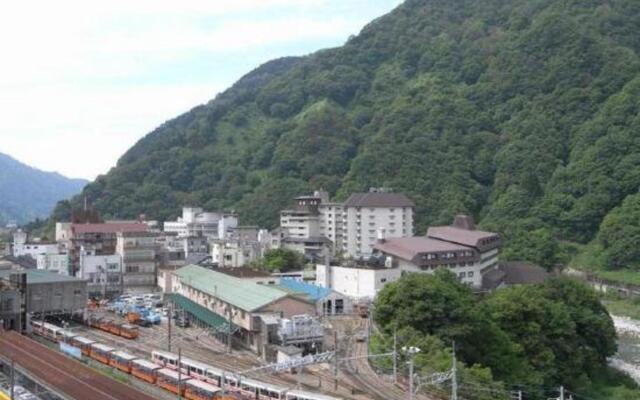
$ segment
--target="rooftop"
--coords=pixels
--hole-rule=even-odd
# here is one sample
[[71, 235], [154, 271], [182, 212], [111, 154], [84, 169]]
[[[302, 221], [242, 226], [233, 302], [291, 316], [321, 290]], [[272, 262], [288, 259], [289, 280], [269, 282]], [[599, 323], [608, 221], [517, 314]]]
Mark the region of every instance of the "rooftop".
[[426, 237], [409, 237], [405, 238], [393, 238], [387, 239], [383, 242], [379, 242], [374, 245], [374, 248], [384, 253], [390, 254], [409, 261], [419, 254], [423, 253], [453, 251], [470, 250], [469, 247], [445, 241], [433, 239]]
[[148, 231], [148, 227], [146, 224], [138, 223], [131, 223], [127, 222], [125, 223], [107, 223], [73, 224], [71, 225], [71, 229], [74, 234], [97, 233], [107, 233], [130, 232], [144, 232]]
[[55, 283], [70, 282], [83, 282], [84, 280], [77, 278], [69, 276], [62, 275], [55, 273], [43, 270], [35, 270], [32, 269], [28, 270], [20, 271], [4, 270], [0, 270], [0, 279], [8, 279], [12, 273], [18, 273], [22, 272], [26, 273], [27, 277], [27, 284]]
[[289, 278], [282, 278], [279, 286], [281, 286], [296, 293], [299, 293], [305, 296], [311, 300], [315, 302], [324, 298], [329, 295], [332, 291], [331, 289], [314, 285]]
[[195, 265], [189, 265], [179, 269], [175, 273], [184, 283], [202, 292], [206, 293], [243, 310], [251, 312], [287, 296], [284, 291], [268, 286], [262, 285], [249, 281], [233, 277], [229, 275]]
[[345, 206], [358, 207], [414, 207], [415, 205], [413, 201], [403, 194], [398, 193], [378, 192], [370, 192], [368, 193], [354, 193], [345, 201]]
[[440, 226], [438, 227], [430, 227], [427, 232], [427, 237], [460, 244], [467, 246], [476, 247], [480, 240], [497, 236], [499, 235], [496, 233], [478, 230], [470, 230], [453, 226]]

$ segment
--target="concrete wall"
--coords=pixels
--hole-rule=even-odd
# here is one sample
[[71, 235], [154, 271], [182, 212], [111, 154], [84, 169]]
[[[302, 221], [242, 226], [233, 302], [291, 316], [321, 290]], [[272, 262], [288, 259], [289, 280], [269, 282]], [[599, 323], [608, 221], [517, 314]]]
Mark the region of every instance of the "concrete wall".
[[343, 248], [347, 255], [356, 258], [371, 255], [373, 247], [377, 240], [377, 234], [379, 230], [384, 229], [387, 237], [409, 237], [413, 236], [413, 210], [409, 207], [347, 207], [345, 212], [346, 218], [346, 235]]
[[87, 302], [87, 283], [84, 281], [69, 281], [67, 282], [59, 282], [32, 284], [27, 284], [27, 312], [31, 312], [40, 313], [44, 311], [47, 314], [53, 314], [79, 312], [85, 309]]

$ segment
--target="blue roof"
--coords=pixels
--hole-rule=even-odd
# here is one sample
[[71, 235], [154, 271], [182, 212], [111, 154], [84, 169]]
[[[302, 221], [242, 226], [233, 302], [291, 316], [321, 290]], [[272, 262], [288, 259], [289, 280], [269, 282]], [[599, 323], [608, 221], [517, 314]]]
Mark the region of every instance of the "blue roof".
[[280, 285], [292, 291], [304, 294], [312, 300], [317, 301], [322, 299], [328, 296], [332, 291], [331, 289], [303, 282], [295, 279], [289, 278], [282, 278], [280, 281]]

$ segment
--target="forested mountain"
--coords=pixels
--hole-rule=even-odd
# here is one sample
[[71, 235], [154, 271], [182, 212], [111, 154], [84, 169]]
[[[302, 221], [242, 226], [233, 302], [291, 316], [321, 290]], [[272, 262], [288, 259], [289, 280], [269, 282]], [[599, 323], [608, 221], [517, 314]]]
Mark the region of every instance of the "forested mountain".
[[[640, 213], [640, 134], [640, 59], [640, 2], [633, 0], [409, 0], [389, 14], [370, 23], [342, 47], [320, 51], [306, 57], [275, 60], [255, 69], [215, 99], [163, 124], [132, 147], [110, 172], [85, 188], [83, 193], [106, 216], [132, 217], [142, 212], [159, 219], [175, 217], [183, 204], [199, 204], [209, 209], [235, 208], [244, 222], [274, 227], [280, 210], [296, 194], [322, 186], [340, 199], [353, 191], [386, 185], [409, 195], [417, 203], [417, 233], [421, 234], [429, 224], [449, 223], [456, 212], [472, 213], [485, 228], [501, 231], [508, 240], [505, 256], [531, 259], [549, 266], [560, 260], [564, 243], [585, 243], [600, 239], [610, 267], [636, 265], [638, 257], [617, 257], [630, 246], [610, 247], [611, 243], [598, 232], [605, 219], [608, 231], [619, 232], [631, 222], [631, 240], [640, 239], [640, 218], [623, 218], [619, 207]], [[81, 196], [59, 205], [54, 216], [65, 217], [72, 206], [80, 206]]]
[[58, 201], [77, 194], [88, 181], [78, 179], [69, 179], [57, 173], [46, 172], [33, 168], [18, 161], [5, 154], [0, 153], [0, 225], [10, 222], [25, 223], [37, 218], [46, 218], [51, 212]]

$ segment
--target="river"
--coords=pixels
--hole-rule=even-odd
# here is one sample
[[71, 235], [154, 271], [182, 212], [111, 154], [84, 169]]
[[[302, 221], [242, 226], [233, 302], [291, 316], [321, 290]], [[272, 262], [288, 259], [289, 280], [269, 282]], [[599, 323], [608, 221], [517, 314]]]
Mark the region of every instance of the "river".
[[612, 316], [618, 335], [618, 353], [610, 359], [610, 364], [617, 369], [625, 372], [635, 380], [640, 385], [640, 321], [625, 317]]

